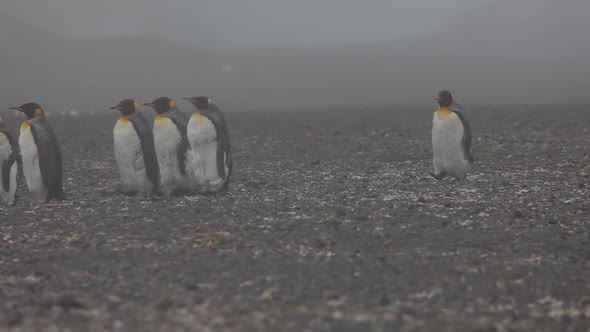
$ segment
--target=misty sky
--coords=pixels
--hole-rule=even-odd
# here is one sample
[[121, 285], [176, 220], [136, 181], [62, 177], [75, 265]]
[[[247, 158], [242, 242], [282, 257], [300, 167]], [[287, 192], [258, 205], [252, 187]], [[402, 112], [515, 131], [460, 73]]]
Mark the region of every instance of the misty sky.
[[[11, 46], [0, 48], [0, 70], [6, 79], [0, 80], [0, 98], [10, 104], [32, 99], [57, 107], [88, 108], [110, 106], [114, 100], [130, 97], [150, 100], [159, 95], [180, 96], [205, 93], [223, 102], [224, 107], [239, 109], [250, 108], [338, 107], [355, 105], [432, 104], [432, 95], [443, 88], [454, 91], [466, 103], [547, 103], [588, 101], [590, 57], [590, 24], [587, 18], [590, 7], [589, 0], [313, 0], [91, 0], [0, 0], [0, 40]], [[155, 37], [184, 42], [198, 47], [187, 47]], [[117, 36], [142, 36], [146, 38], [106, 38]], [[71, 38], [52, 36], [46, 29]]]
[[299, 0], [295, 1], [263, 0], [167, 0], [105, 0], [101, 1], [79, 0], [19, 0], [0, 5], [12, 14], [65, 35], [83, 38], [135, 34], [158, 36], [204, 46], [305, 46], [327, 44], [371, 43], [388, 41], [427, 32], [438, 27], [452, 17], [490, 0]]

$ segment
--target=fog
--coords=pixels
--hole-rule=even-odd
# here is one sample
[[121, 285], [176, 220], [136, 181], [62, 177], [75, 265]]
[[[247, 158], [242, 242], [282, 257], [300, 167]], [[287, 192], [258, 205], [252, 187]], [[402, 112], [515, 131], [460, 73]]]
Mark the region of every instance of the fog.
[[509, 0], [429, 0], [409, 1], [307, 0], [284, 2], [265, 0], [237, 1], [141, 0], [102, 1], [58, 0], [21, 0], [0, 4], [0, 99], [9, 106], [31, 100], [39, 101], [49, 109], [101, 109], [127, 96], [143, 101], [162, 95], [174, 97], [208, 94], [226, 109], [281, 109], [349, 107], [380, 107], [396, 105], [429, 105], [438, 89], [450, 89], [466, 102], [473, 104], [525, 104], [590, 102], [586, 89], [590, 80], [590, 24], [584, 15], [590, 11], [590, 2], [581, 0], [554, 1], [548, 0], [513, 1]]

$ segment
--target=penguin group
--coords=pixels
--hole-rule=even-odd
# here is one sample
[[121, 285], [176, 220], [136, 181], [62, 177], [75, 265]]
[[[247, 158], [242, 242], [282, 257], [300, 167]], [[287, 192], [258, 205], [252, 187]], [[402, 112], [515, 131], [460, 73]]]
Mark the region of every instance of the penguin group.
[[[156, 114], [152, 127], [141, 113], [139, 103], [132, 99], [123, 100], [109, 109], [119, 111], [120, 115], [113, 130], [114, 155], [124, 188], [123, 192], [130, 196], [139, 194], [159, 196], [165, 194], [176, 196], [191, 194], [214, 194], [228, 190], [233, 167], [233, 161], [228, 126], [222, 111], [206, 96], [181, 98], [192, 104], [195, 109], [189, 117], [179, 110], [174, 101], [167, 97], [160, 97], [143, 105], [152, 108]], [[62, 200], [66, 198], [62, 185], [63, 171], [61, 148], [42, 108], [39, 104], [31, 102], [18, 107], [9, 108], [24, 114], [27, 119], [21, 124], [18, 142], [8, 133], [0, 116], [0, 201], [6, 205], [15, 205], [18, 173], [21, 167], [29, 190], [38, 201], [46, 203], [52, 200]], [[472, 133], [466, 112], [457, 102], [451, 92], [444, 90], [435, 98], [439, 106], [434, 114], [432, 132], [433, 170], [430, 175], [438, 181], [449, 175], [460, 180], [466, 177], [470, 163], [474, 161], [472, 154]]]
[[128, 195], [142, 194], [159, 195], [166, 193], [173, 196], [193, 193], [212, 194], [228, 190], [233, 164], [228, 127], [224, 116], [220, 109], [206, 96], [185, 98], [197, 108], [189, 118], [178, 109], [174, 101], [167, 97], [160, 97], [149, 103], [143, 104], [154, 109], [156, 113], [152, 130], [140, 110], [139, 102], [127, 98], [111, 108], [120, 111], [121, 115], [113, 130], [116, 162]]

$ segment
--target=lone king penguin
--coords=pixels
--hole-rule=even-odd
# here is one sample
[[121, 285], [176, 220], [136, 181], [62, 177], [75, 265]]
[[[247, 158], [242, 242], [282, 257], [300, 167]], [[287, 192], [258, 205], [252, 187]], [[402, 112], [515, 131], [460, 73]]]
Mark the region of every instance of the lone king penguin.
[[18, 169], [19, 153], [16, 142], [12, 137], [9, 132], [4, 129], [3, 119], [0, 116], [0, 200], [6, 205], [14, 205], [16, 202], [17, 176]]
[[183, 98], [193, 104], [196, 108], [189, 121], [187, 131], [188, 139], [192, 149], [197, 181], [202, 188], [202, 193], [215, 193], [228, 190], [233, 164], [229, 133], [226, 121], [224, 116], [220, 109], [207, 96], [198, 96], [200, 97]]
[[154, 145], [154, 137], [147, 121], [140, 112], [140, 107], [138, 103], [131, 99], [126, 99], [109, 109], [114, 110], [119, 110], [121, 114], [114, 128], [114, 148], [116, 161], [123, 183], [126, 188], [125, 194], [131, 196], [135, 195], [138, 193], [159, 195], [160, 178], [158, 162]]
[[62, 185], [63, 171], [62, 156], [60, 146], [55, 134], [47, 119], [42, 107], [38, 103], [31, 102], [18, 107], [12, 107], [10, 108], [24, 113], [27, 118], [22, 124], [20, 128], [19, 144], [21, 151], [23, 170], [29, 191], [35, 196], [38, 201], [46, 203], [53, 199], [60, 200], [64, 200], [65, 196]]
[[162, 185], [171, 195], [176, 196], [187, 193], [192, 189], [190, 171], [187, 172], [187, 158], [190, 146], [187, 137], [187, 133], [188, 117], [177, 108], [175, 102], [171, 99], [167, 97], [160, 97], [149, 103], [143, 104], [154, 108], [157, 114], [154, 120], [153, 130], [155, 149], [160, 171]]
[[451, 92], [445, 90], [438, 93], [437, 99], [439, 106], [438, 110], [434, 113], [432, 133], [433, 159], [434, 172], [429, 173], [436, 179], [441, 180], [446, 176], [450, 176], [460, 179], [465, 179], [467, 172], [469, 163], [474, 161], [471, 151], [472, 136], [471, 129], [467, 116], [464, 110], [455, 100]]

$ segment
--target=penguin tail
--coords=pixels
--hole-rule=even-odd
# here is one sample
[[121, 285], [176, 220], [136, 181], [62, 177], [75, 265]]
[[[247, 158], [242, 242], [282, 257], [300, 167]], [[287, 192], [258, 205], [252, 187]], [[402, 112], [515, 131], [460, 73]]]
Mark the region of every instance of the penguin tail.
[[229, 190], [230, 181], [229, 174], [228, 175], [225, 180], [224, 183], [221, 188], [220, 191], [224, 192], [228, 192]]
[[67, 200], [67, 197], [63, 189], [59, 189], [53, 196], [53, 198], [59, 201], [62, 201]]
[[164, 192], [162, 190], [159, 186], [154, 186], [151, 191], [150, 195], [156, 197], [160, 197], [164, 196]]

